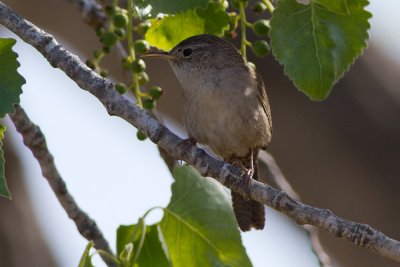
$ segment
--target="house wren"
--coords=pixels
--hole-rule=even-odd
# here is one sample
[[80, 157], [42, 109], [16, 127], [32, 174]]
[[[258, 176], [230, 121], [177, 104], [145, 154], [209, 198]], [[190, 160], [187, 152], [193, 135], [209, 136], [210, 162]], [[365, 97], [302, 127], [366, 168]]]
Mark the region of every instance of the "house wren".
[[[183, 105], [183, 121], [189, 138], [207, 146], [216, 154], [221, 157], [227, 162], [238, 165], [253, 174], [253, 178], [258, 180], [257, 163], [257, 157], [259, 149], [266, 149], [270, 143], [272, 132], [271, 114], [268, 100], [262, 79], [246, 61], [232, 44], [215, 36], [203, 34], [191, 37], [181, 42], [169, 52], [157, 52], [149, 53], [143, 56], [164, 58], [168, 60], [182, 87]], [[242, 231], [249, 231], [252, 227], [263, 230], [265, 221], [264, 206], [256, 201], [243, 198], [240, 194], [231, 191], [234, 211], [239, 226]]]

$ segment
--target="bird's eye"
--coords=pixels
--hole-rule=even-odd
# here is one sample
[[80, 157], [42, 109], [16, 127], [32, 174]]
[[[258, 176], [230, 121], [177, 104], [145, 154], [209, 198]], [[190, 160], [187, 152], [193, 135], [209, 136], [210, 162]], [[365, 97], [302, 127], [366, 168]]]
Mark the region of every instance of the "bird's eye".
[[184, 57], [189, 57], [192, 53], [193, 50], [191, 48], [187, 48], [183, 50], [183, 53]]

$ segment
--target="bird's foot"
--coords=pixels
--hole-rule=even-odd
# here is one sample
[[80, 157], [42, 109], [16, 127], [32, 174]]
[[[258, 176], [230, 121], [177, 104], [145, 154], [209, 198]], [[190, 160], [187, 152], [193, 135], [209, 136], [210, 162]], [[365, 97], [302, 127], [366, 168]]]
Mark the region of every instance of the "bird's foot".
[[245, 200], [249, 200], [250, 198], [250, 188], [251, 178], [253, 178], [254, 174], [254, 169], [252, 168], [249, 169], [245, 168], [245, 167], [241, 161], [234, 161], [232, 164], [232, 165], [241, 169], [241, 177], [245, 178], [239, 182], [241, 183], [239, 184], [244, 184], [245, 192], [244, 196], [243, 196]]
[[197, 142], [194, 138], [190, 137], [186, 139], [185, 139], [178, 143], [177, 148], [178, 149], [180, 149], [184, 151], [187, 151], [189, 148], [190, 147], [196, 144]]

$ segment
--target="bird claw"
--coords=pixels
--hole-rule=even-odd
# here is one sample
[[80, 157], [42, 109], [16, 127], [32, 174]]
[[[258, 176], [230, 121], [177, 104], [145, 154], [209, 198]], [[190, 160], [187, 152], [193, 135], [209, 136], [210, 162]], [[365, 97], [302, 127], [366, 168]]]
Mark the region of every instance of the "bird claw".
[[186, 139], [185, 139], [178, 143], [177, 148], [183, 150], [183, 151], [187, 151], [191, 145], [192, 146], [195, 145], [197, 142], [194, 138], [190, 137]]
[[241, 161], [236, 161], [232, 163], [232, 165], [241, 169], [241, 173], [240, 176], [244, 178], [242, 180], [241, 178], [240, 184], [243, 184], [245, 189], [244, 199], [246, 200], [250, 200], [250, 188], [251, 178], [253, 178], [254, 174], [254, 168], [248, 169], [247, 170]]

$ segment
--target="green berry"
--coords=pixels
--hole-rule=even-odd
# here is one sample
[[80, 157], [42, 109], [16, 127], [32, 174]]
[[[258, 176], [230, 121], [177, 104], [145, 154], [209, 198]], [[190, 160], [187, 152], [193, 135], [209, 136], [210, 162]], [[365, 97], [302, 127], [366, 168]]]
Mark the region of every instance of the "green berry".
[[140, 72], [138, 75], [138, 80], [140, 85], [142, 85], [148, 82], [149, 81], [149, 77], [146, 72]]
[[108, 75], [108, 71], [103, 69], [103, 70], [100, 71], [100, 75], [103, 77], [107, 77]]
[[145, 62], [141, 59], [138, 59], [136, 60], [132, 63], [131, 68], [133, 72], [138, 73], [143, 72], [145, 70], [146, 66]]
[[141, 141], [143, 141], [147, 139], [147, 136], [142, 132], [138, 130], [137, 135], [137, 139]]
[[142, 54], [143, 54], [149, 51], [150, 47], [150, 46], [147, 41], [143, 40], [138, 40], [134, 42], [134, 49], [137, 53]]
[[114, 29], [114, 32], [119, 38], [124, 39], [126, 35], [126, 31], [122, 28], [118, 28]]
[[253, 30], [256, 35], [263, 36], [267, 35], [269, 31], [270, 25], [269, 21], [267, 20], [259, 20], [255, 22], [253, 26]]
[[128, 19], [127, 15], [126, 15], [122, 13], [118, 13], [113, 15], [113, 22], [115, 26], [115, 27], [120, 28], [124, 28], [126, 27], [128, 23]]
[[106, 54], [110, 53], [111, 50], [110, 47], [104, 46], [102, 47], [102, 51]]
[[122, 64], [124, 69], [130, 69], [132, 62], [130, 57], [124, 57], [122, 60]]
[[114, 13], [114, 9], [113, 6], [105, 6], [105, 13], [109, 16], [110, 16]]
[[103, 27], [98, 27], [95, 32], [98, 37], [102, 36], [103, 35], [105, 31]]
[[264, 4], [265, 3], [259, 2], [255, 4], [253, 8], [253, 11], [256, 13], [260, 13], [266, 10], [267, 8], [268, 7]]
[[94, 58], [98, 59], [99, 58], [102, 56], [103, 52], [102, 50], [95, 50], [93, 53]]
[[85, 62], [88, 67], [93, 70], [96, 68], [96, 67], [93, 61], [89, 60], [88, 60]]
[[126, 86], [122, 83], [118, 83], [115, 85], [115, 89], [121, 94], [124, 94], [127, 90]]
[[253, 42], [251, 46], [253, 52], [256, 56], [261, 57], [265, 56], [266, 55], [270, 52], [270, 48], [268, 43], [264, 40], [260, 40]]
[[105, 47], [110, 47], [114, 45], [117, 41], [118, 40], [118, 36], [113, 32], [106, 32], [100, 37], [100, 41], [102, 42]]
[[149, 110], [153, 109], [155, 106], [155, 101], [151, 99], [144, 99], [143, 102], [143, 108]]
[[151, 86], [149, 93], [152, 98], [156, 100], [157, 100], [162, 96], [163, 92], [161, 87], [157, 86], [153, 86], [152, 88]]
[[141, 23], [137, 26], [136, 31], [142, 36], [144, 36], [149, 28], [151, 27], [151, 23], [148, 21], [146, 21]]

